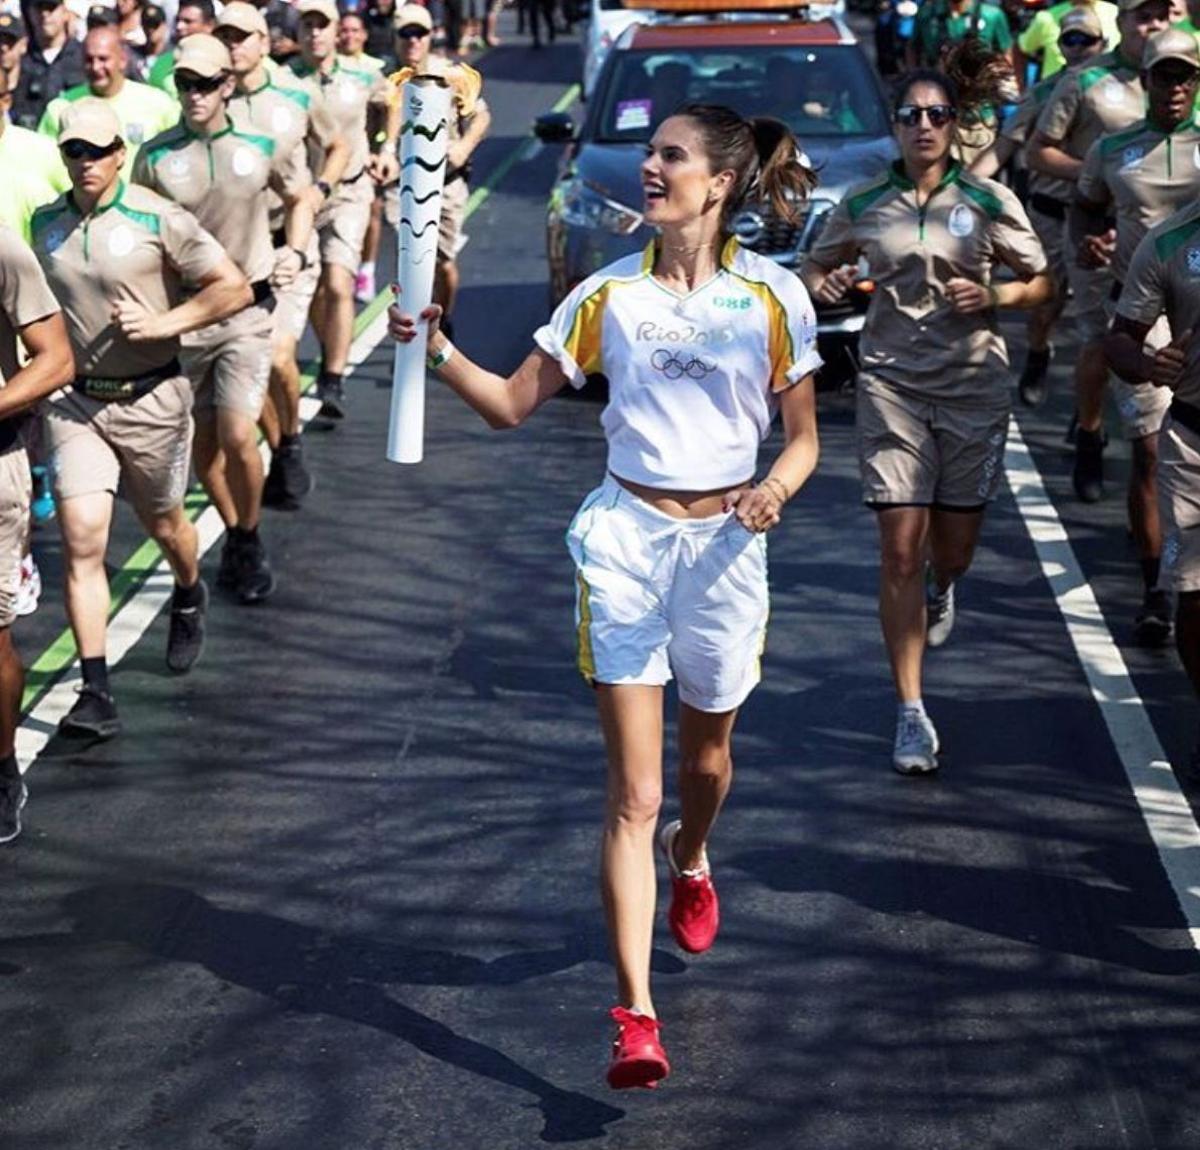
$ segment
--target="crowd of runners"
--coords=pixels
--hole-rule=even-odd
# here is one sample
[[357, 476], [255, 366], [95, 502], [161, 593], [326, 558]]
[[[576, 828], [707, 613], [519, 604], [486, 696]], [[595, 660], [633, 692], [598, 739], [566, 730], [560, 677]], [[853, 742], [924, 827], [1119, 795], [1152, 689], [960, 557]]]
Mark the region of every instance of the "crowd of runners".
[[[707, 842], [732, 779], [731, 738], [739, 708], [756, 684], [768, 613], [765, 537], [818, 465], [816, 303], [835, 305], [868, 274], [873, 283], [855, 391], [864, 501], [879, 522], [881, 624], [898, 700], [892, 766], [906, 776], [938, 770], [939, 734], [921, 696], [924, 653], [948, 641], [955, 622], [955, 584], [968, 570], [999, 479], [1012, 401], [1042, 405], [1055, 341], [1075, 356], [1074, 485], [1082, 501], [1104, 497], [1104, 397], [1110, 392], [1133, 451], [1127, 507], [1145, 589], [1129, 615], [1139, 643], [1176, 646], [1200, 694], [1200, 301], [1200, 45], [1189, 15], [1160, 0], [1061, 4], [1043, 14], [1040, 55], [1026, 60], [1014, 46], [1008, 13], [976, 0], [925, 0], [907, 72], [891, 89], [899, 159], [849, 191], [823, 227], [799, 277], [738, 244], [730, 220], [749, 202], [792, 217], [820, 178], [786, 125], [707, 104], [684, 104], [656, 125], [641, 170], [649, 245], [581, 282], [536, 333], [526, 361], [508, 378], [487, 371], [450, 342], [468, 169], [489, 122], [479, 73], [459, 58], [464, 37], [445, 33], [449, 6], [340, 11], [332, 0], [179, 2], [169, 39], [165, 9], [128, 0], [81, 14], [54, 0], [0, 15], [0, 153], [14, 177], [0, 188], [0, 592], [0, 842], [17, 837], [26, 792], [13, 749], [24, 675], [10, 634], [28, 561], [31, 459], [49, 468], [63, 543], [67, 612], [82, 664], [81, 694], [60, 725], [63, 735], [108, 739], [121, 728], [105, 662], [109, 592], [104, 562], [118, 490], [163, 552], [175, 576], [166, 661], [184, 674], [201, 656], [209, 598], [183, 498], [193, 472], [227, 527], [215, 584], [238, 604], [262, 603], [277, 584], [258, 529], [263, 506], [298, 510], [312, 486], [300, 439], [298, 344], [310, 322], [320, 346], [319, 419], [341, 421], [355, 300], [371, 296], [381, 222], [395, 219], [400, 90], [414, 75], [436, 74], [454, 94], [433, 302], [416, 317], [396, 299], [389, 330], [402, 343], [427, 324], [430, 370], [494, 427], [515, 427], [563, 387], [606, 376], [607, 476], [583, 501], [567, 535], [576, 570], [579, 667], [596, 696], [609, 762], [601, 880], [618, 980], [611, 1086], [653, 1086], [670, 1071], [649, 987], [657, 841], [672, 875], [671, 932], [687, 952], [708, 950], [720, 926]], [[681, 817], [661, 827], [664, 686], [678, 683]], [[1015, 380], [997, 313], [1028, 312], [1026, 360]], [[700, 371], [671, 373], [664, 356], [691, 332]], [[758, 449], [781, 414], [784, 445], [759, 479]], [[383, 11], [391, 63], [375, 56]], [[271, 450], [265, 471], [256, 441], [261, 430]]]

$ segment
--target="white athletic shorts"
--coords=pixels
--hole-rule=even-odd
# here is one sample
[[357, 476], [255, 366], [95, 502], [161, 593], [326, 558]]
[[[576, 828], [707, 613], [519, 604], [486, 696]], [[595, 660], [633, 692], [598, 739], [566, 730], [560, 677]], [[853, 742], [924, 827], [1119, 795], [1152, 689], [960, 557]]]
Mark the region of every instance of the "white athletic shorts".
[[738, 708], [759, 680], [768, 613], [766, 538], [745, 529], [732, 513], [691, 520], [676, 519], [652, 507], [609, 477], [584, 500], [567, 533], [567, 543], [577, 570], [576, 620], [579, 669], [589, 683], [663, 685], [675, 676], [681, 701], [697, 710], [718, 713]]

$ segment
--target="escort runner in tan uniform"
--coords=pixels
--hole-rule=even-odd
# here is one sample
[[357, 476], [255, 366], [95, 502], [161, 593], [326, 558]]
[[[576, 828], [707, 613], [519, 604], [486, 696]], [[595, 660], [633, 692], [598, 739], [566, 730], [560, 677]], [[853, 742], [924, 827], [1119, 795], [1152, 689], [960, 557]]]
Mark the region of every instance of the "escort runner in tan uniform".
[[[1028, 146], [1040, 115], [1063, 76], [1057, 74], [1029, 88], [1015, 113], [1002, 124], [997, 144], [971, 166], [972, 173], [991, 178], [1015, 151], [1020, 150], [1026, 170], [1028, 196], [1026, 200], [1030, 221], [1046, 253], [1055, 288], [1054, 299], [1029, 314], [1027, 333], [1027, 358], [1018, 382], [1018, 392], [1024, 405], [1038, 407], [1047, 399], [1046, 380], [1052, 353], [1050, 339], [1065, 304], [1070, 285], [1066, 258], [1065, 219], [1074, 192], [1071, 183], [1028, 168]], [[1069, 67], [1078, 67], [1104, 51], [1104, 33], [1094, 5], [1084, 4], [1063, 15], [1058, 44]]]
[[[21, 829], [21, 811], [28, 797], [14, 750], [24, 684], [24, 669], [10, 630], [15, 619], [21, 562], [28, 536], [31, 478], [21, 429], [26, 415], [44, 398], [73, 378], [74, 370], [70, 344], [58, 305], [33, 254], [15, 230], [0, 225], [0, 844], [16, 838]], [[19, 356], [18, 337], [29, 359], [22, 368]]]
[[[459, 281], [457, 258], [463, 239], [462, 228], [469, 195], [468, 179], [470, 158], [487, 133], [491, 122], [490, 111], [481, 95], [482, 79], [477, 70], [462, 62], [453, 62], [431, 54], [432, 20], [426, 7], [408, 3], [396, 11], [393, 22], [396, 36], [396, 55], [402, 67], [388, 78], [398, 102], [403, 84], [416, 75], [433, 75], [442, 79], [452, 88], [455, 115], [450, 119], [445, 182], [443, 186], [433, 301], [443, 308], [441, 325], [452, 336], [452, 326], [448, 321], [454, 307]], [[389, 222], [394, 229], [398, 226], [399, 198], [397, 186], [388, 197], [386, 204]]]
[[[268, 384], [273, 326], [273, 280], [291, 281], [299, 270], [313, 225], [312, 203], [304, 193], [311, 185], [305, 155], [299, 147], [278, 151], [272, 139], [235, 129], [225, 109], [234, 87], [229, 53], [219, 40], [207, 34], [190, 35], [178, 48], [175, 77], [183, 108], [181, 124], [145, 144], [134, 168], [134, 180], [188, 209], [233, 259], [251, 283], [255, 304], [216, 324], [187, 334], [183, 340], [185, 369], [196, 390], [194, 448], [197, 472], [228, 529], [217, 583], [246, 603], [257, 603], [272, 594], [275, 583], [258, 530], [264, 472], [255, 434]], [[268, 217], [268, 195], [272, 188], [287, 207], [285, 257], [276, 263]]]
[[[313, 172], [308, 193], [314, 213], [321, 208], [330, 189], [340, 182], [350, 151], [348, 142], [338, 137], [323, 92], [315, 93], [287, 80], [289, 73], [282, 69], [268, 70], [270, 35], [261, 10], [241, 0], [234, 0], [223, 8], [215, 33], [229, 51], [237, 87], [228, 105], [228, 113], [239, 128], [271, 138], [283, 153], [298, 148], [305, 157], [319, 157], [320, 166]], [[312, 487], [312, 479], [304, 465], [299, 423], [300, 375], [296, 359], [297, 346], [304, 333], [320, 273], [319, 248], [315, 229], [300, 257], [300, 271], [288, 285], [277, 285], [270, 390], [262, 421], [273, 455], [262, 494], [265, 505], [294, 510]], [[288, 258], [283, 202], [272, 193], [270, 214], [277, 259]]]
[[[1047, 302], [1052, 292], [1045, 254], [1016, 195], [1000, 184], [965, 173], [951, 156], [958, 109], [947, 82], [920, 73], [900, 83], [894, 117], [902, 158], [886, 172], [849, 192], [830, 216], [803, 268], [803, 276], [818, 302], [836, 304], [858, 278], [862, 258], [875, 284], [860, 343], [861, 368], [857, 384], [857, 420], [864, 499], [876, 512], [881, 548], [880, 616], [898, 703], [892, 766], [903, 775], [925, 774], [938, 769], [939, 736], [921, 700], [924, 650], [948, 640], [955, 618], [954, 585], [970, 567], [987, 505], [1000, 477], [1010, 403], [1008, 355], [998, 326], [997, 308], [1029, 308]], [[1004, 264], [1017, 280], [997, 283], [994, 272]]]
[[[1141, 79], [1141, 60], [1147, 38], [1167, 28], [1171, 19], [1168, 0], [1120, 0], [1118, 22], [1121, 38], [1116, 50], [1098, 57], [1088, 66], [1065, 74], [1039, 118], [1036, 133], [1028, 153], [1031, 169], [1076, 183], [1087, 151], [1101, 135], [1122, 130], [1143, 119], [1145, 112], [1145, 94]], [[1076, 456], [1073, 480], [1078, 497], [1091, 503], [1102, 498], [1102, 405], [1107, 374], [1101, 342], [1107, 329], [1108, 316], [1104, 305], [1112, 290], [1112, 277], [1106, 267], [1084, 268], [1070, 256], [1067, 262], [1074, 302], [1075, 329], [1081, 344], [1075, 374], [1077, 417], [1081, 434], [1076, 434]]]
[[[311, 315], [322, 347], [322, 365], [316, 391], [322, 403], [321, 415], [335, 421], [346, 415], [343, 381], [351, 343], [354, 312], [354, 287], [376, 183], [388, 183], [398, 175], [396, 144], [399, 127], [398, 111], [382, 72], [364, 71], [336, 54], [338, 12], [334, 0], [300, 0], [301, 53], [286, 65], [292, 76], [310, 91], [323, 97], [340, 135], [351, 147], [345, 174], [317, 219], [321, 260], [321, 280]], [[368, 108], [387, 122], [378, 154], [371, 155], [368, 132]], [[322, 157], [312, 157], [312, 167], [319, 166]]]
[[119, 484], [149, 533], [162, 548], [175, 576], [167, 654], [170, 669], [188, 671], [202, 650], [207, 591], [199, 576], [196, 532], [181, 505], [188, 481], [192, 391], [179, 363], [180, 336], [242, 310], [253, 298], [245, 277], [190, 213], [145, 188], [125, 185], [119, 176], [126, 153], [117, 116], [105, 102], [87, 99], [73, 104], [62, 117], [59, 142], [73, 190], [35, 213], [31, 227], [35, 254], [62, 306], [78, 372], [72, 386], [57, 393], [43, 408], [67, 571], [67, 609], [81, 659], [84, 683], [79, 700], [59, 726], [65, 734], [106, 739], [119, 732], [120, 724], [109, 687], [105, 654], [109, 588], [103, 560]]
[[[1106, 348], [1113, 370], [1131, 381], [1150, 380], [1174, 394], [1171, 407], [1158, 436], [1158, 489], [1164, 536], [1161, 581], [1176, 592], [1175, 630], [1176, 646], [1198, 700], [1200, 696], [1200, 337], [1200, 204], [1191, 204], [1152, 229], [1137, 246], [1129, 266]], [[1156, 349], [1145, 346], [1145, 337], [1163, 314], [1170, 329], [1171, 344]], [[1200, 779], [1200, 738], [1191, 753], [1189, 768], [1193, 780]]]
[[[1076, 189], [1076, 202], [1071, 215], [1071, 239], [1079, 244], [1081, 263], [1092, 259], [1091, 237], [1106, 233], [1105, 215], [1116, 207], [1116, 246], [1110, 263], [1117, 295], [1133, 252], [1149, 228], [1196, 198], [1200, 190], [1200, 128], [1194, 123], [1193, 112], [1200, 79], [1200, 44], [1192, 33], [1174, 28], [1152, 36], [1146, 45], [1144, 78], [1148, 96], [1147, 118], [1123, 132], [1105, 135], [1090, 148]], [[1130, 471], [1128, 506], [1131, 530], [1139, 553], [1144, 586], [1142, 604], [1134, 622], [1134, 638], [1144, 646], [1161, 646], [1169, 640], [1172, 614], [1165, 596], [1157, 590], [1162, 542], [1156, 485], [1157, 434], [1170, 401], [1170, 392], [1151, 383], [1129, 384], [1116, 377], [1112, 386], [1126, 437], [1132, 441], [1133, 466]], [[1167, 343], [1165, 323], [1156, 326], [1146, 338], [1152, 347]]]

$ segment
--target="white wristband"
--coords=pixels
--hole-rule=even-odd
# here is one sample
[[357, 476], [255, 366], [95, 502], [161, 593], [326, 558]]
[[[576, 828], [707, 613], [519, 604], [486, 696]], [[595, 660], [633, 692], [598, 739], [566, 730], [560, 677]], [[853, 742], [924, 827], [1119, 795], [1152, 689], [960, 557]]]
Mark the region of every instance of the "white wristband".
[[427, 356], [427, 366], [432, 370], [438, 370], [450, 361], [455, 351], [454, 345], [447, 339], [439, 352], [433, 355]]

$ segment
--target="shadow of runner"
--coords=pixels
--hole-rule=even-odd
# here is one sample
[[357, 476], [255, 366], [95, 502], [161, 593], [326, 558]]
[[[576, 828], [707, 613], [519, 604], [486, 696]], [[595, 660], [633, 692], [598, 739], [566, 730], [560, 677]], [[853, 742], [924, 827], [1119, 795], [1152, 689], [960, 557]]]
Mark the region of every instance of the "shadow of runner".
[[605, 1136], [605, 1125], [623, 1118], [626, 1112], [577, 1093], [560, 1089], [495, 1049], [475, 1041], [389, 997], [380, 983], [462, 986], [511, 985], [569, 967], [593, 957], [586, 938], [550, 951], [516, 954], [489, 961], [442, 951], [424, 950], [329, 933], [260, 913], [223, 910], [186, 889], [154, 884], [115, 884], [82, 889], [65, 897], [62, 903], [78, 934], [87, 940], [123, 942], [163, 959], [198, 963], [217, 977], [270, 998], [288, 1009], [329, 1015], [375, 1028], [402, 1039], [433, 1058], [533, 1095], [546, 1121], [539, 1138], [547, 1142], [572, 1142]]

